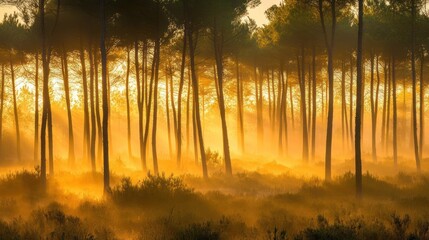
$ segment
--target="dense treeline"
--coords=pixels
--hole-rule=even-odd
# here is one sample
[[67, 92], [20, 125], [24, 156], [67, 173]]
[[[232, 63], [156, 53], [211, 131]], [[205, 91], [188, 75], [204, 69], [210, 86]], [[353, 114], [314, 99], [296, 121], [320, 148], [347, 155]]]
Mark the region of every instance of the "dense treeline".
[[[13, 116], [14, 135], [17, 161], [23, 161], [21, 116], [24, 106], [33, 108], [34, 150], [34, 161], [40, 162], [42, 178], [54, 173], [55, 159], [53, 106], [64, 105], [68, 132], [68, 160], [70, 164], [82, 164], [77, 159], [90, 163], [91, 169], [95, 173], [102, 158], [105, 177], [105, 190], [109, 191], [109, 154], [116, 146], [112, 144], [114, 135], [126, 134], [128, 158], [137, 154], [143, 171], [148, 172], [150, 159], [155, 174], [159, 175], [158, 144], [160, 113], [165, 117], [168, 136], [167, 143], [170, 157], [175, 159], [179, 168], [183, 166], [183, 161], [193, 152], [193, 159], [200, 164], [204, 178], [209, 177], [207, 153], [208, 145], [204, 136], [204, 120], [207, 104], [218, 112], [225, 173], [232, 176], [233, 166], [230, 135], [236, 136], [237, 156], [247, 152], [245, 123], [254, 120], [258, 150], [262, 150], [265, 145], [273, 145], [279, 156], [286, 158], [293, 153], [297, 141], [301, 142], [300, 157], [304, 162], [315, 161], [319, 151], [324, 154], [325, 180], [330, 181], [334, 148], [341, 148], [343, 155], [349, 157], [356, 149], [356, 159], [360, 161], [360, 141], [355, 145], [355, 133], [359, 140], [363, 132], [370, 135], [370, 153], [374, 162], [382, 154], [392, 158], [392, 164], [398, 164], [398, 144], [404, 144], [409, 137], [416, 166], [420, 171], [425, 145], [425, 85], [429, 39], [429, 19], [424, 0], [378, 0], [358, 1], [350, 0], [286, 0], [266, 11], [270, 23], [258, 28], [252, 19], [246, 19], [247, 9], [259, 4], [258, 0], [30, 0], [11, 2], [19, 9], [19, 13], [5, 16], [0, 26], [0, 61], [1, 67], [0, 138], [6, 114], [5, 108], [13, 109], [7, 116]], [[116, 102], [124, 103], [126, 115], [126, 131], [116, 132], [111, 131], [112, 110]], [[84, 141], [76, 141], [76, 111], [83, 112], [81, 132]], [[76, 157], [76, 143], [82, 143], [82, 156]], [[138, 135], [138, 149], [133, 148], [132, 137]], [[133, 125], [133, 108], [137, 109], [137, 126]], [[359, 127], [367, 118], [371, 128]], [[342, 146], [336, 146], [336, 136], [342, 140]], [[229, 121], [228, 115], [234, 115], [235, 123]], [[324, 149], [316, 148], [323, 142]], [[18, 78], [22, 86], [17, 88]], [[0, 139], [0, 147], [5, 141]]]

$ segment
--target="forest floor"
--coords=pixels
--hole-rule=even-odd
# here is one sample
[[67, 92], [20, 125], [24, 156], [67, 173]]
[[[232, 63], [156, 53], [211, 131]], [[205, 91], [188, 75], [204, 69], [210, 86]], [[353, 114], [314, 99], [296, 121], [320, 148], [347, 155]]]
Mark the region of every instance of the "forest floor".
[[[333, 170], [336, 174], [331, 182], [324, 182], [322, 176], [324, 165], [320, 163], [302, 164], [298, 162], [287, 165], [275, 161], [254, 159], [246, 161], [235, 160], [236, 169], [232, 177], [224, 176], [220, 162], [213, 161], [210, 166], [211, 177], [205, 181], [199, 174], [189, 174], [177, 171], [170, 175], [169, 162], [161, 162], [161, 169], [168, 169], [159, 178], [152, 175], [144, 177], [141, 171], [129, 169], [117, 162], [111, 177], [112, 193], [106, 197], [102, 194], [103, 178], [101, 173], [79, 172], [68, 172], [66, 167], [60, 167], [55, 176], [48, 179], [48, 189], [44, 190], [38, 171], [1, 167], [3, 173], [0, 178], [0, 239], [278, 239], [429, 239], [429, 172], [418, 173], [403, 159], [396, 169], [388, 158], [377, 162], [364, 162], [365, 173], [363, 180], [364, 196], [360, 201], [355, 198], [355, 176], [349, 171], [354, 168], [352, 160], [336, 161]], [[422, 169], [428, 169], [429, 160], [425, 159]], [[199, 166], [194, 166], [196, 172]]]

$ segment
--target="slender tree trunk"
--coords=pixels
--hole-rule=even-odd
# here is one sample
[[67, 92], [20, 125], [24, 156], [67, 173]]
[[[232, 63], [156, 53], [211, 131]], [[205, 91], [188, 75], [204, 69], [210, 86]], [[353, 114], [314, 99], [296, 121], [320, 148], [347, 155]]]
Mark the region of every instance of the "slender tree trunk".
[[302, 137], [303, 142], [302, 151], [302, 159], [304, 162], [308, 162], [308, 137], [307, 120], [306, 99], [305, 100], [306, 95], [305, 90], [305, 61], [304, 48], [301, 48], [301, 65], [299, 57], [297, 59], [298, 66], [299, 80], [299, 84], [301, 96], [301, 120], [303, 139]]
[[[192, 94], [191, 91], [191, 80], [190, 67], [188, 67], [188, 79], [187, 90], [186, 115], [186, 141], [187, 145], [186, 146], [186, 150], [187, 158], [189, 158], [190, 137], [190, 98]], [[192, 120], [194, 115], [192, 112]], [[192, 108], [194, 108], [193, 106]], [[193, 120], [192, 122], [194, 122]]]
[[[154, 87], [154, 82], [156, 62], [156, 55], [155, 53], [152, 62], [151, 71], [151, 75], [150, 79], [149, 86], [147, 86], [149, 89], [148, 95], [148, 99], [146, 107], [145, 126], [143, 140], [143, 147], [142, 145], [143, 153], [143, 170], [146, 171], [147, 169], [147, 153], [146, 155], [147, 151], [148, 140], [149, 134], [150, 120], [152, 105], [152, 98]], [[156, 49], [153, 50], [156, 52]]]
[[[38, 160], [39, 148], [39, 52], [36, 52], [35, 57], [35, 104], [34, 125], [34, 161], [36, 164]], [[2, 80], [1, 101], [3, 101], [4, 87], [4, 69], [4, 65], [2, 65]], [[0, 125], [0, 158], [1, 156], [1, 136], [2, 132], [1, 131], [2, 129]], [[0, 119], [2, 118], [3, 104], [2, 102], [1, 107]]]
[[334, 107], [333, 109], [334, 97], [333, 93], [334, 85], [333, 87], [334, 81], [333, 56], [334, 56], [334, 40], [336, 28], [336, 0], [331, 0], [330, 3], [332, 20], [332, 24], [330, 33], [331, 35], [329, 40], [328, 35], [326, 30], [323, 9], [323, 1], [319, 0], [319, 13], [321, 21], [326, 46], [328, 54], [328, 78], [329, 92], [328, 115], [327, 132], [326, 143], [325, 166], [325, 180], [330, 181], [331, 179], [331, 165], [332, 143], [333, 115]]
[[[0, 98], [0, 157], [2, 157], [3, 149], [3, 118], [4, 100], [4, 94], [5, 76], [5, 66], [3, 62], [2, 66], [1, 79]], [[37, 154], [37, 151], [36, 152]]]
[[88, 50], [90, 65], [90, 90], [89, 88], [90, 94], [90, 118], [91, 122], [90, 143], [90, 152], [91, 168], [93, 173], [95, 174], [96, 170], [96, 139], [97, 135], [96, 130], [96, 119], [95, 112], [94, 91], [94, 63], [92, 49], [92, 43], [90, 43], [89, 46], [89, 52]]
[[413, 116], [412, 118], [413, 122], [412, 126], [413, 130], [413, 139], [415, 156], [416, 166], [418, 171], [422, 170], [421, 169], [420, 156], [418, 136], [417, 129], [417, 92], [416, 87], [417, 89], [416, 77], [415, 54], [415, 40], [416, 28], [415, 24], [416, 14], [416, 5], [415, 0], [412, 0], [412, 40], [411, 55], [412, 77], [412, 85], [413, 83], [412, 89], [413, 93], [412, 100], [413, 104], [412, 105], [412, 112]]
[[[390, 114], [391, 106], [392, 88], [392, 59], [389, 59], [388, 68], [388, 78], [387, 103], [386, 123], [386, 132], [385, 141], [386, 143], [389, 142], [390, 136]], [[388, 150], [389, 146], [389, 144], [386, 144], [385, 147], [386, 151]]]
[[97, 161], [101, 160], [103, 144], [102, 135], [102, 123], [99, 103], [100, 105], [99, 96], [99, 89], [98, 64], [98, 56], [97, 51], [94, 51], [94, 55], [95, 81], [95, 109], [97, 124], [97, 139], [98, 137], [97, 144]]
[[375, 111], [376, 105], [375, 107], [374, 90], [374, 61], [375, 55], [371, 52], [370, 56], [371, 66], [371, 77], [370, 90], [371, 110], [371, 122], [372, 136], [371, 140], [372, 146], [372, 160], [376, 162], [377, 157], [376, 150], [376, 115]]
[[425, 106], [424, 102], [425, 100], [424, 98], [425, 94], [424, 77], [423, 79], [424, 73], [424, 59], [425, 57], [423, 52], [422, 51], [420, 62], [420, 139], [419, 143], [420, 147], [419, 157], [422, 161], [423, 159], [423, 149], [425, 141], [424, 142], [425, 118]]
[[397, 165], [397, 158], [398, 160], [397, 151], [397, 100], [396, 81], [396, 61], [395, 56], [393, 56], [392, 61], [392, 82], [393, 90], [392, 88], [393, 94], [393, 147], [394, 163], [396, 167]]
[[126, 88], [125, 92], [126, 96], [126, 100], [127, 118], [127, 134], [128, 152], [128, 156], [130, 160], [132, 157], [131, 138], [131, 122], [130, 109], [129, 90], [129, 85], [130, 65], [130, 50], [128, 45], [127, 47], [127, 58], [126, 77]]
[[46, 42], [45, 23], [45, 0], [39, 0], [39, 7], [40, 21], [42, 41], [42, 56], [43, 78], [43, 103], [42, 114], [41, 137], [41, 181], [45, 189], [46, 187], [46, 131], [47, 119], [49, 95], [48, 96], [49, 72], [49, 68], [47, 60]]
[[166, 67], [165, 71], [166, 75], [165, 80], [165, 96], [166, 102], [165, 100], [166, 110], [167, 129], [168, 144], [169, 150], [169, 158], [172, 159], [172, 151], [171, 134], [171, 130], [170, 111], [170, 105], [169, 101], [170, 99], [169, 88], [170, 88], [169, 83], [169, 77], [167, 76], [169, 71]]
[[[187, 41], [186, 30], [184, 34], [183, 44], [182, 55], [180, 73], [180, 80], [179, 85], [178, 98], [177, 102], [178, 102], [177, 123], [177, 144], [176, 148], [177, 153], [176, 158], [177, 156], [177, 163], [178, 167], [180, 167], [182, 162], [182, 98], [184, 82], [185, 67], [186, 63]], [[188, 91], [188, 95], [189, 97], [189, 93]]]
[[108, 107], [107, 74], [107, 53], [105, 43], [106, 26], [105, 5], [105, 0], [100, 0], [101, 29], [100, 42], [100, 46], [102, 69], [102, 81], [103, 115], [103, 156], [104, 178], [104, 193], [109, 195], [111, 191], [110, 188], [110, 181], [109, 158], [109, 150], [108, 127], [108, 111], [109, 111]]
[[362, 198], [362, 171], [361, 148], [361, 125], [362, 89], [362, 84], [363, 80], [362, 71], [362, 55], [363, 49], [362, 51], [363, 29], [363, 0], [359, 0], [359, 7], [358, 22], [359, 20], [358, 29], [358, 37], [357, 60], [357, 87], [356, 102], [355, 139], [355, 164], [356, 186], [356, 194], [357, 198]]
[[349, 95], [350, 107], [349, 111], [350, 127], [349, 132], [350, 130], [350, 140], [353, 152], [354, 150], [354, 144], [353, 121], [353, 86], [354, 78], [353, 73], [354, 75], [353, 60], [353, 55], [351, 55], [350, 58], [350, 84], [349, 89], [350, 93]]
[[[176, 151], [176, 155], [175, 157], [177, 161], [177, 149], [178, 143], [177, 145], [178, 138], [177, 140], [178, 124], [176, 110], [176, 108], [174, 100], [174, 94], [173, 73], [174, 75], [172, 68], [171, 63], [169, 63], [170, 74], [169, 75], [169, 83], [167, 82], [166, 84], [168, 87], [168, 83], [169, 84], [170, 94], [170, 101], [172, 110], [173, 122], [173, 126], [175, 143]], [[166, 98], [166, 101], [168, 101], [168, 98]]]
[[144, 91], [141, 87], [140, 76], [140, 70], [138, 52], [139, 52], [138, 41], [134, 42], [135, 65], [136, 82], [137, 98], [138, 115], [139, 132], [140, 154], [141, 161], [142, 163], [142, 167], [143, 171], [147, 172], [147, 166], [145, 153], [146, 147], [144, 140], [144, 134], [145, 132], [143, 128], [143, 107], [144, 103], [142, 95]]
[[195, 64], [195, 51], [196, 43], [194, 46], [194, 39], [193, 32], [192, 30], [188, 28], [190, 32], [188, 34], [189, 41], [190, 57], [191, 69], [192, 81], [193, 97], [195, 108], [195, 113], [197, 132], [201, 158], [202, 164], [203, 176], [204, 178], [208, 178], [207, 164], [203, 138], [201, 121], [200, 117], [199, 100], [199, 91], [198, 87], [199, 87], [196, 73]]
[[314, 46], [313, 45], [312, 56], [312, 98], [313, 102], [312, 107], [312, 133], [311, 154], [313, 162], [315, 160], [316, 144], [316, 128], [317, 106], [316, 85], [316, 50]]
[[152, 150], [153, 162], [155, 176], [159, 174], [158, 163], [157, 148], [156, 144], [157, 130], [157, 125], [158, 103], [158, 92], [159, 74], [160, 52], [160, 39], [158, 38], [155, 42], [155, 52], [154, 56], [155, 66], [155, 71], [154, 98], [153, 116], [152, 137]]
[[17, 103], [16, 94], [16, 90], [15, 77], [14, 68], [12, 60], [12, 56], [10, 59], [10, 67], [12, 86], [13, 103], [14, 115], [15, 124], [16, 144], [16, 148], [17, 158], [20, 163], [21, 161], [21, 150], [20, 133], [20, 129], [19, 120]]
[[219, 91], [218, 102], [220, 112], [222, 129], [223, 143], [224, 156], [225, 166], [226, 175], [231, 176], [232, 174], [232, 167], [230, 154], [228, 133], [227, 129], [225, 108], [224, 95], [223, 85], [224, 81], [224, 77], [223, 52], [222, 53], [223, 45], [223, 33], [218, 33], [216, 25], [216, 17], [213, 25], [215, 25], [214, 29], [213, 38], [214, 49], [215, 55], [217, 75], [217, 83]]
[[381, 145], [384, 149], [385, 145], [386, 127], [386, 112], [387, 94], [387, 77], [388, 79], [387, 72], [387, 65], [388, 64], [384, 63], [384, 69], [383, 67], [384, 77], [384, 82], [383, 91], [384, 89], [383, 98], [383, 105], [382, 120], [381, 139]]
[[240, 150], [243, 155], [244, 152], [244, 133], [243, 112], [243, 96], [242, 85], [240, 77], [240, 68], [238, 60], [238, 56], [235, 61], [236, 69], [236, 77], [237, 83], [236, 81], [237, 93], [237, 121], [238, 145]]
[[90, 131], [89, 123], [90, 125], [89, 118], [88, 96], [88, 90], [86, 70], [85, 56], [83, 47], [83, 43], [81, 41], [79, 50], [80, 52], [80, 59], [82, 71], [83, 98], [84, 112], [84, 129], [83, 150], [83, 156], [84, 160], [86, 160], [90, 159]]
[[74, 165], [75, 161], [74, 142], [73, 124], [72, 117], [70, 98], [69, 76], [68, 65], [68, 58], [66, 50], [65, 50], [63, 46], [62, 55], [62, 63], [63, 77], [65, 96], [66, 104], [67, 108], [68, 128], [68, 160], [71, 165]]

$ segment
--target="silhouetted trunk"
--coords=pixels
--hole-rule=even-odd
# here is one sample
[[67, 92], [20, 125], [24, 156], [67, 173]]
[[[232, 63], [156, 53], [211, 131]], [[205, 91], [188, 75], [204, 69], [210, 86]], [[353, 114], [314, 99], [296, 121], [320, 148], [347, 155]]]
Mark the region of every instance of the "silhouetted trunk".
[[392, 84], [393, 90], [392, 88], [393, 94], [393, 149], [394, 161], [394, 165], [397, 166], [397, 100], [396, 81], [396, 61], [395, 56], [393, 56], [392, 61]]
[[127, 119], [127, 134], [128, 152], [128, 156], [130, 160], [132, 158], [131, 139], [131, 124], [130, 109], [129, 90], [129, 85], [130, 65], [130, 50], [128, 45], [127, 48], [127, 58], [126, 77], [126, 90], [125, 88], [126, 99]]
[[[191, 80], [190, 67], [188, 67], [188, 80], [187, 89], [186, 114], [186, 141], [187, 145], [186, 146], [186, 150], [187, 158], [189, 158], [190, 137], [190, 106], [191, 88]], [[192, 120], [194, 115], [193, 110], [192, 111]], [[192, 110], [194, 108], [193, 106]], [[194, 122], [193, 120], [192, 122]]]
[[289, 87], [289, 93], [291, 108], [291, 113], [292, 125], [292, 129], [295, 130], [294, 117], [294, 104], [292, 90], [292, 85], [288, 79], [289, 85], [288, 83]]
[[[158, 103], [158, 92], [159, 74], [160, 52], [160, 38], [155, 41], [154, 57], [155, 65], [154, 79], [155, 77], [154, 90], [154, 103], [152, 131], [152, 153], [154, 170], [154, 174], [157, 175], [159, 174], [158, 165], [157, 149], [156, 145], [157, 141], [156, 142], [157, 130], [157, 125]], [[167, 97], [167, 101], [168, 103], [168, 99]]]
[[419, 143], [420, 147], [419, 157], [422, 161], [423, 159], [423, 149], [425, 141], [424, 142], [425, 118], [425, 106], [424, 102], [425, 100], [424, 98], [425, 94], [424, 77], [423, 79], [424, 73], [424, 64], [425, 64], [424, 60], [425, 56], [424, 57], [424, 52], [422, 52], [420, 60], [420, 139]]
[[110, 194], [110, 181], [109, 158], [109, 150], [108, 127], [108, 110], [107, 71], [107, 55], [105, 43], [106, 26], [105, 5], [105, 0], [100, 0], [101, 29], [100, 41], [100, 45], [102, 72], [102, 82], [103, 114], [103, 159], [104, 181], [104, 194]]
[[243, 102], [243, 90], [242, 81], [240, 77], [240, 68], [238, 60], [238, 58], [235, 59], [236, 71], [236, 77], [237, 83], [236, 81], [237, 97], [237, 123], [238, 143], [239, 149], [242, 155], [244, 152], [244, 121]]
[[169, 158], [172, 159], [172, 152], [171, 133], [171, 129], [170, 110], [170, 104], [169, 99], [170, 101], [169, 87], [170, 89], [169, 82], [169, 77], [167, 73], [170, 71], [166, 68], [165, 71], [166, 75], [165, 80], [165, 99], [166, 111], [167, 129], [168, 142], [169, 154]]
[[[185, 33], [184, 33], [181, 63], [180, 74], [179, 89], [178, 94], [178, 98], [177, 103], [178, 101], [177, 122], [177, 143], [176, 148], [177, 156], [176, 154], [178, 168], [180, 166], [182, 162], [182, 98], [184, 82], [184, 78], [186, 61], [187, 41], [187, 37]], [[189, 88], [188, 90], [188, 97], [189, 95]], [[188, 125], [188, 120], [187, 123]], [[187, 138], [188, 140], [188, 135]]]
[[381, 145], [383, 148], [384, 150], [385, 146], [386, 127], [386, 113], [387, 95], [387, 81], [388, 77], [387, 68], [387, 64], [385, 61], [383, 70], [384, 74], [384, 83], [383, 90], [384, 88], [383, 101], [383, 106], [382, 119], [381, 138]]
[[[302, 160], [307, 163], [308, 159], [309, 150], [308, 147], [308, 139], [307, 118], [306, 101], [305, 96], [306, 98], [305, 87], [306, 89], [305, 80], [305, 61], [304, 48], [301, 48], [301, 58], [300, 60], [297, 56], [297, 61], [299, 81], [300, 93], [301, 118], [302, 132], [303, 136], [302, 139], [303, 143], [302, 148]], [[301, 64], [300, 65], [300, 61], [301, 59]]]
[[349, 113], [350, 125], [349, 123], [350, 130], [349, 128], [350, 136], [350, 140], [353, 152], [354, 150], [354, 144], [353, 117], [353, 86], [354, 78], [353, 73], [354, 75], [353, 60], [353, 55], [351, 55], [350, 58], [350, 82], [349, 90], [350, 92], [349, 97], [350, 105]]
[[10, 58], [10, 69], [12, 85], [13, 104], [14, 114], [15, 127], [16, 143], [16, 150], [18, 161], [21, 162], [21, 151], [20, 132], [19, 119], [18, 112], [16, 96], [16, 90], [15, 77], [14, 68], [12, 60], [12, 58]]
[[223, 32], [219, 33], [217, 28], [216, 17], [214, 21], [213, 37], [213, 41], [215, 57], [216, 62], [217, 78], [217, 83], [219, 92], [218, 97], [218, 103], [220, 112], [222, 129], [223, 142], [223, 146], [225, 166], [225, 170], [227, 175], [232, 175], [232, 167], [230, 154], [228, 133], [226, 121], [225, 105], [223, 85], [224, 81], [223, 50]]
[[392, 63], [391, 65], [392, 59], [389, 59], [388, 68], [388, 88], [387, 92], [388, 96], [387, 97], [387, 104], [386, 123], [386, 132], [385, 141], [386, 143], [385, 147], [386, 151], [388, 150], [389, 146], [389, 144], [387, 144], [389, 142], [390, 136], [390, 114], [391, 106], [392, 88]]
[[142, 169], [146, 172], [147, 168], [146, 158], [145, 154], [146, 150], [146, 146], [144, 140], [144, 132], [145, 134], [143, 127], [143, 110], [144, 102], [142, 94], [143, 94], [144, 90], [144, 85], [142, 89], [141, 87], [140, 76], [140, 70], [138, 52], [139, 52], [138, 41], [134, 41], [135, 67], [136, 82], [137, 98], [138, 115], [139, 133], [139, 139], [140, 153], [140, 157], [142, 165]]
[[[2, 139], [3, 135], [3, 118], [4, 100], [4, 92], [5, 74], [5, 67], [3, 63], [2, 65], [1, 79], [0, 98], [0, 157], [2, 157], [3, 143]], [[37, 154], [37, 151], [36, 152]]]
[[69, 77], [68, 66], [68, 58], [66, 50], [65, 50], [63, 46], [61, 61], [62, 59], [62, 69], [64, 86], [66, 105], [67, 109], [68, 129], [68, 161], [72, 166], [75, 162], [74, 142], [73, 125], [71, 108], [70, 97]]
[[99, 103], [100, 105], [99, 96], [99, 89], [98, 64], [98, 56], [97, 51], [94, 51], [94, 58], [95, 78], [95, 108], [97, 127], [97, 161], [100, 161], [102, 154], [102, 128], [102, 124]]
[[415, 0], [412, 0], [412, 38], [411, 55], [412, 77], [412, 85], [413, 83], [412, 90], [413, 94], [412, 99], [413, 104], [412, 105], [412, 110], [413, 118], [412, 116], [413, 124], [412, 122], [413, 134], [413, 139], [415, 156], [416, 166], [419, 172], [421, 168], [420, 157], [419, 144], [417, 130], [417, 92], [416, 87], [417, 89], [416, 77], [415, 54], [415, 42], [416, 28], [415, 24], [416, 18], [416, 5]]
[[376, 162], [377, 157], [376, 150], [376, 109], [374, 95], [374, 55], [371, 51], [370, 57], [371, 65], [371, 71], [370, 94], [371, 114], [371, 122], [372, 136], [371, 140], [372, 144], [372, 160]]
[[46, 188], [46, 134], [47, 118], [47, 114], [49, 110], [49, 97], [48, 93], [49, 87], [48, 89], [49, 79], [49, 68], [47, 60], [46, 42], [45, 23], [45, 0], [39, 0], [39, 4], [40, 24], [41, 28], [42, 48], [42, 56], [43, 78], [43, 103], [42, 114], [41, 137], [41, 173], [40, 173], [43, 186]]
[[[345, 103], [346, 105], [345, 94], [345, 77], [346, 79], [345, 72], [345, 62], [342, 58], [341, 63], [341, 116], [342, 136], [342, 144], [343, 152], [345, 152], [345, 146], [346, 140], [348, 143], [348, 131], [347, 114]], [[347, 131], [347, 139], [345, 136]]]
[[82, 74], [83, 97], [84, 115], [84, 127], [83, 148], [83, 159], [86, 160], [90, 159], [90, 129], [89, 123], [90, 125], [89, 118], [88, 96], [88, 90], [86, 70], [85, 56], [83, 46], [82, 39], [80, 45], [79, 49], [81, 66]]
[[333, 93], [334, 85], [333, 87], [334, 81], [333, 56], [334, 56], [334, 41], [336, 26], [336, 0], [330, 1], [331, 12], [332, 22], [332, 27], [330, 32], [331, 36], [329, 41], [325, 25], [325, 22], [323, 10], [323, 1], [319, 0], [319, 11], [323, 32], [326, 47], [328, 54], [328, 82], [329, 92], [328, 115], [327, 130], [326, 143], [325, 166], [325, 180], [330, 181], [331, 179], [331, 171], [332, 137], [333, 119], [333, 115], [334, 107], [333, 109], [334, 97]]
[[359, 20], [358, 29], [358, 36], [357, 59], [357, 85], [356, 102], [355, 139], [355, 164], [356, 186], [356, 194], [358, 198], [362, 198], [362, 171], [361, 148], [361, 116], [362, 110], [361, 112], [362, 102], [362, 84], [363, 80], [362, 71], [362, 55], [363, 49], [362, 51], [363, 29], [363, 0], [359, 0], [359, 7], [358, 22]]
[[200, 116], [199, 101], [198, 95], [199, 97], [198, 81], [196, 73], [195, 64], [195, 52], [196, 44], [194, 44], [193, 30], [189, 29], [188, 35], [189, 41], [190, 56], [190, 60], [192, 80], [193, 98], [195, 109], [195, 116], [197, 132], [201, 158], [202, 164], [203, 176], [204, 178], [208, 178], [207, 164], [206, 159], [204, 144], [202, 132], [202, 128]]
[[312, 98], [313, 102], [312, 107], [312, 135], [311, 140], [312, 138], [311, 147], [311, 154], [313, 162], [315, 160], [316, 142], [316, 125], [317, 109], [317, 105], [316, 93], [317, 95], [316, 88], [316, 50], [314, 46], [313, 45], [312, 54]]
[[[172, 112], [173, 124], [174, 135], [176, 151], [176, 161], [177, 159], [177, 149], [178, 143], [177, 145], [178, 138], [177, 140], [178, 124], [177, 119], [176, 108], [174, 100], [174, 90], [173, 77], [173, 73], [171, 63], [169, 63], [170, 72], [169, 77], [169, 84], [167, 81], [166, 84], [167, 88], [169, 85], [170, 93], [170, 100]], [[166, 101], [168, 101], [168, 98], [166, 98]]]
[[[39, 151], [39, 52], [36, 52], [35, 57], [35, 101], [34, 108], [35, 106], [34, 121], [34, 150], [33, 148], [34, 154], [34, 162], [37, 163]], [[1, 101], [3, 101], [4, 87], [4, 65], [2, 65], [2, 84], [1, 97]], [[1, 155], [1, 134], [2, 126], [0, 126], [0, 157]], [[1, 108], [0, 119], [2, 118], [3, 104], [2, 102], [1, 104]], [[2, 124], [1, 121], [3, 120], [0, 120], [0, 125]]]
[[97, 172], [96, 171], [96, 136], [97, 138], [96, 131], [96, 123], [94, 95], [94, 63], [93, 56], [92, 43], [90, 43], [89, 46], [89, 52], [88, 50], [90, 65], [90, 90], [89, 88], [90, 96], [90, 115], [91, 125], [90, 130], [91, 128], [90, 137], [90, 152], [91, 168], [93, 173]]
[[152, 105], [152, 100], [155, 70], [156, 64], [156, 58], [154, 53], [154, 58], [152, 59], [151, 74], [149, 85], [150, 86], [145, 86], [149, 88], [148, 97], [147, 95], [148, 99], [146, 106], [145, 124], [144, 129], [143, 143], [142, 150], [142, 160], [143, 170], [146, 171], [147, 169], [147, 148], [149, 133], [150, 121]]

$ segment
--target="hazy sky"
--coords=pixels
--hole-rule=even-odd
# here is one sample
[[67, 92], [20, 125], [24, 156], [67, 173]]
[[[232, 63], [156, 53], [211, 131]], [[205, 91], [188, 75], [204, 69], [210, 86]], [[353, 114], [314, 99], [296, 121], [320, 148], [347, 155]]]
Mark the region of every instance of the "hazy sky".
[[[275, 4], [277, 4], [281, 2], [281, 0], [261, 0], [261, 4], [257, 7], [252, 9], [249, 9], [249, 16], [254, 19], [259, 26], [261, 26], [264, 24], [268, 23], [264, 13], [268, 8]], [[10, 13], [17, 10], [16, 9], [16, 8], [11, 6], [5, 5], [0, 5], [0, 23], [3, 19], [3, 17], [5, 13]]]
[[259, 26], [261, 26], [264, 24], [268, 23], [268, 21], [265, 15], [265, 11], [273, 5], [275, 4], [279, 4], [282, 0], [261, 0], [261, 4], [257, 7], [249, 10], [249, 16], [254, 19]]

